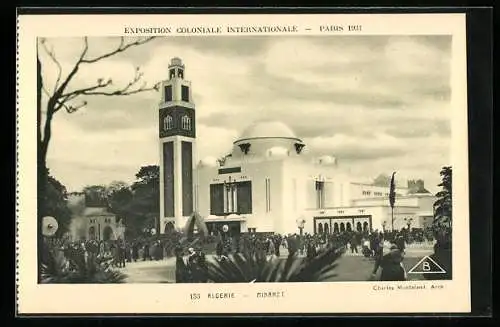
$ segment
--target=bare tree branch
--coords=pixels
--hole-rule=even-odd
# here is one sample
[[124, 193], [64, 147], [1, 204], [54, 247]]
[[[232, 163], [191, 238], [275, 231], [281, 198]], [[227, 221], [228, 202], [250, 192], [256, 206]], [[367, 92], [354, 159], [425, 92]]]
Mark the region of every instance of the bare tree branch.
[[[84, 47], [77, 60], [70, 72], [65, 78], [61, 78], [62, 74], [58, 74], [57, 86], [51, 95], [47, 90], [39, 91], [47, 93], [48, 99], [45, 112], [46, 117], [43, 129], [43, 135], [39, 134], [40, 154], [41, 162], [46, 166], [46, 160], [47, 152], [52, 132], [52, 120], [55, 113], [63, 109], [70, 113], [74, 112], [88, 104], [85, 100], [78, 104], [71, 103], [80, 96], [93, 95], [118, 96], [128, 95], [153, 90], [158, 90], [159, 84], [147, 88], [145, 83], [140, 87], [135, 87], [144, 75], [136, 68], [135, 77], [125, 87], [112, 91], [103, 90], [112, 84], [112, 80], [99, 79], [95, 85], [90, 86], [66, 93], [65, 90], [76, 75], [82, 63], [94, 63], [122, 52], [131, 47], [141, 45], [154, 39], [156, 37], [151, 37], [133, 42], [129, 43], [125, 43], [123, 36], [118, 46], [115, 50], [91, 59], [85, 59], [89, 49], [88, 37], [84, 37]], [[51, 50], [44, 45], [46, 51], [59, 68], [60, 64], [57, 60], [53, 50]], [[38, 72], [40, 79], [42, 74]], [[45, 42], [43, 38], [41, 43]]]
[[105, 83], [102, 78], [98, 80], [96, 85], [91, 86], [86, 88], [75, 90], [66, 94], [62, 95], [66, 102], [69, 98], [73, 98], [79, 95], [92, 95], [115, 96], [121, 96], [134, 94], [142, 92], [154, 90], [158, 90], [159, 83], [156, 84], [150, 87], [148, 87], [146, 82], [143, 82], [140, 87], [134, 88], [141, 80], [143, 75], [138, 66], [135, 71], [135, 75], [133, 79], [124, 87], [120, 89], [112, 90], [107, 90], [98, 91], [99, 89], [103, 89], [113, 84], [112, 79], [108, 79]]
[[135, 42], [125, 43], [124, 38], [125, 37], [120, 37], [120, 43], [118, 47], [114, 50], [112, 51], [97, 57], [90, 59], [86, 59], [82, 58], [81, 62], [84, 63], [94, 63], [103, 59], [110, 57], [126, 50], [131, 47], [140, 45], [148, 42], [156, 38], [156, 36], [152, 36], [145, 39], [139, 40], [133, 41]]
[[126, 89], [111, 91], [105, 92], [107, 91], [97, 91], [85, 92], [81, 94], [88, 95], [92, 95], [113, 96], [123, 96], [135, 94], [142, 92], [156, 90], [158, 89], [158, 85], [155, 85], [151, 87], [146, 87], [142, 86], [139, 88], [131, 90]]
[[62, 73], [62, 67], [60, 63], [57, 59], [55, 53], [54, 48], [48, 49], [45, 39], [41, 39], [41, 44], [43, 48], [48, 55], [51, 59], [56, 65], [58, 70], [58, 73], [56, 81], [54, 87], [54, 91], [58, 88], [60, 81]]
[[84, 58], [88, 51], [88, 37], [84, 37], [84, 48], [77, 63], [77, 65], [82, 62]]
[[45, 88], [45, 85], [42, 85], [42, 90], [45, 94], [46, 96], [50, 98], [51, 96], [50, 92]]

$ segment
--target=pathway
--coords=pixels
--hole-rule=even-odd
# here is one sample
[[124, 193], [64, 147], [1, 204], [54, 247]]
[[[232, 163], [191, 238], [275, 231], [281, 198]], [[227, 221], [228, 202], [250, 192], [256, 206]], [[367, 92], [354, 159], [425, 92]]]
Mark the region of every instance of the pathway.
[[[140, 261], [132, 263], [127, 263], [126, 268], [119, 269], [127, 275], [126, 283], [175, 283], [175, 258], [168, 258], [157, 261]], [[338, 262], [339, 264], [337, 269], [338, 275], [331, 280], [334, 281], [365, 281], [369, 277], [371, 268], [373, 268], [373, 261], [363, 257], [359, 252], [358, 254], [347, 251]], [[424, 248], [407, 248], [404, 262], [408, 270], [424, 256], [432, 254], [432, 249]], [[286, 258], [289, 252], [285, 249], [280, 249], [280, 258]], [[207, 255], [207, 260], [214, 260], [215, 255]], [[420, 277], [413, 275], [412, 278], [420, 279]]]

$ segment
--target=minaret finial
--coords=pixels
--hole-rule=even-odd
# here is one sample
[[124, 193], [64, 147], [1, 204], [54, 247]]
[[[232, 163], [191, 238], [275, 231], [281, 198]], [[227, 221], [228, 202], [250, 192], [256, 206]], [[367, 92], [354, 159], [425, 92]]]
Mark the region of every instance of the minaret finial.
[[181, 59], [178, 57], [173, 57], [168, 67], [169, 67], [169, 79], [177, 78], [184, 79], [184, 72], [185, 68], [183, 64]]

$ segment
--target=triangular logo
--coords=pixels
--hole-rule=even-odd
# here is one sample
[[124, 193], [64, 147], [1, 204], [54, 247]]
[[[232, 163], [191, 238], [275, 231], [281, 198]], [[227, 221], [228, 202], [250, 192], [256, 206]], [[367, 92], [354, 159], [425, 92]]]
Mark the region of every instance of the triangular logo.
[[414, 266], [408, 271], [408, 274], [442, 274], [447, 272], [434, 260], [429, 256], [426, 256], [423, 258]]

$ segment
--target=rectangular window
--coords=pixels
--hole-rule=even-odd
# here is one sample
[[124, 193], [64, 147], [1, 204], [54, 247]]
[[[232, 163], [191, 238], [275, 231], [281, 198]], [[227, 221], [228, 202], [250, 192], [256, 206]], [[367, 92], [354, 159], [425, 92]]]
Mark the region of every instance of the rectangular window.
[[252, 188], [251, 181], [243, 181], [245, 182], [229, 183], [210, 184], [210, 200], [211, 214], [216, 215], [226, 215], [234, 213], [237, 214], [252, 214]]
[[265, 187], [266, 205], [266, 212], [270, 212], [271, 210], [271, 195], [270, 182], [270, 178], [266, 178], [265, 181]]
[[252, 188], [251, 181], [243, 181], [245, 182], [241, 182], [237, 183], [237, 212], [240, 214], [251, 214], [252, 212]]
[[165, 102], [169, 102], [172, 101], [173, 98], [172, 87], [171, 85], [167, 85], [169, 86], [165, 86]]
[[181, 88], [181, 100], [187, 102], [189, 102], [189, 87], [183, 85]]
[[181, 157], [182, 165], [182, 204], [183, 216], [190, 216], [193, 212], [193, 178], [192, 155], [192, 143], [190, 142], [182, 141], [181, 145], [182, 159]]
[[324, 208], [324, 186], [324, 182], [322, 181], [316, 181], [317, 202], [317, 209], [321, 209]]
[[211, 184], [210, 187], [210, 211], [212, 215], [222, 215], [224, 212], [224, 185], [222, 184]]
[[173, 142], [165, 142], [163, 145], [163, 167], [164, 187], [163, 192], [164, 200], [164, 217], [174, 217], [174, 155]]

